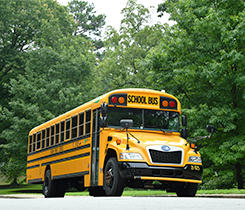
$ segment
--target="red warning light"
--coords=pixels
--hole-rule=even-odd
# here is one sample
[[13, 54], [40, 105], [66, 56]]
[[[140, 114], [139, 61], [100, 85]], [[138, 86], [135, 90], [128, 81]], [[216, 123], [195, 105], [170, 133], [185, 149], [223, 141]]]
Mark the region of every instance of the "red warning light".
[[169, 104], [170, 107], [173, 108], [175, 107], [175, 102], [174, 101], [170, 101]]
[[113, 96], [111, 99], [112, 103], [117, 103], [118, 100], [117, 97]]

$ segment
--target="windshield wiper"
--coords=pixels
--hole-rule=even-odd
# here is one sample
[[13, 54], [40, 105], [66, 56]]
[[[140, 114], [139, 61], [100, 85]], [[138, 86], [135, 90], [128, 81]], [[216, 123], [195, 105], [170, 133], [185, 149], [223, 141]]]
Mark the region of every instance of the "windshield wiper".
[[161, 128], [162, 127], [156, 127], [165, 134], [169, 133], [172, 134], [172, 132], [170, 131], [166, 131]]
[[137, 140], [137, 143], [140, 143], [140, 140], [134, 136], [134, 135], [129, 132], [128, 132], [131, 136]]

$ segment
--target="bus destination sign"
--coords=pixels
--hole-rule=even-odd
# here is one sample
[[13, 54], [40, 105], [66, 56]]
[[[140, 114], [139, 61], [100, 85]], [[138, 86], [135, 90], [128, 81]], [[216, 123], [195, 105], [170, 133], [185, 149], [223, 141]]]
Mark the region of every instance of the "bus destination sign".
[[128, 94], [127, 99], [128, 104], [136, 104], [147, 105], [151, 105], [158, 106], [159, 104], [159, 97], [144, 96], [140, 95], [129, 95]]

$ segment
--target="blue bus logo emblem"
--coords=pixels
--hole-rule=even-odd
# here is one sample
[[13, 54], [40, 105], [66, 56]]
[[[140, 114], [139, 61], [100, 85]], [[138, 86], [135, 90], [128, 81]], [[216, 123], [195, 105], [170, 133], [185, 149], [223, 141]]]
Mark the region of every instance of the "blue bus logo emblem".
[[170, 147], [166, 145], [163, 145], [161, 148], [162, 150], [168, 152], [166, 151], [170, 151]]

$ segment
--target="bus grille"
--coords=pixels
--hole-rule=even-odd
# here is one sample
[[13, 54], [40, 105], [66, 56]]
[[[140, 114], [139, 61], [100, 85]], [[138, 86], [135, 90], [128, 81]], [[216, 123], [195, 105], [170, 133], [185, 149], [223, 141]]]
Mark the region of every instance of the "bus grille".
[[152, 162], [159, 163], [165, 163], [172, 164], [170, 163], [176, 164], [180, 164], [181, 162], [181, 157], [182, 153], [181, 151], [169, 152], [163, 152], [150, 149], [149, 151], [151, 156]]

